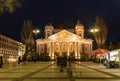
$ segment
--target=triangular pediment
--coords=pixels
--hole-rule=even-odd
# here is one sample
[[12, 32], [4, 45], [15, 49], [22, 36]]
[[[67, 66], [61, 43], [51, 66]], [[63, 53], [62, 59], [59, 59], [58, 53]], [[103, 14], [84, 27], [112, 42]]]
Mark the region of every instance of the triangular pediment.
[[81, 37], [66, 30], [63, 30], [59, 32], [48, 37], [48, 39], [52, 40], [53, 41], [67, 41], [65, 42], [70, 41], [74, 41], [72, 42], [77, 41], [81, 39]]

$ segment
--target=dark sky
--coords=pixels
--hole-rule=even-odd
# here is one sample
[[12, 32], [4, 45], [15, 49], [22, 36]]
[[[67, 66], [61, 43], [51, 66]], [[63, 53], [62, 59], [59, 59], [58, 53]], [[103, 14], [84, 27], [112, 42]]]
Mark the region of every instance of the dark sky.
[[7, 13], [0, 15], [0, 33], [4, 35], [8, 36], [16, 40], [20, 41], [20, 33], [22, 26], [24, 20], [28, 19], [32, 20], [33, 26], [35, 27], [39, 27], [41, 30], [41, 36], [42, 36], [44, 32], [43, 31], [44, 27], [47, 23], [52, 22], [54, 27], [55, 27], [62, 24], [67, 25], [66, 27], [70, 26], [70, 28], [73, 27], [74, 29], [74, 24], [75, 26], [77, 20], [79, 19], [85, 27], [85, 31], [86, 38], [89, 38], [90, 34], [89, 36], [88, 28], [93, 25], [96, 16], [100, 16], [101, 17], [105, 20], [109, 30], [107, 40], [110, 41], [119, 41], [120, 39], [120, 28], [119, 30], [120, 24], [120, 0], [22, 0], [23, 2], [22, 8], [17, 9], [14, 13], [11, 14]]

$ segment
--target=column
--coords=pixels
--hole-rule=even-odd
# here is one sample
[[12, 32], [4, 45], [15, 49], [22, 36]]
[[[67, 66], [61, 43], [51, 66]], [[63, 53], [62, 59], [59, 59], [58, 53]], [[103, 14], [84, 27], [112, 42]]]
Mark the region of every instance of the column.
[[91, 44], [91, 48], [90, 53], [93, 49], [92, 46], [92, 42]]
[[51, 58], [51, 41], [49, 44], [49, 55]]
[[119, 48], [118, 52], [119, 64], [119, 69], [120, 67], [120, 50]]
[[78, 59], [80, 59], [80, 43], [78, 41], [77, 45], [78, 49]]
[[77, 60], [77, 42], [75, 42], [75, 47], [74, 45], [75, 51], [75, 57]]
[[38, 55], [39, 53], [40, 55], [40, 46], [39, 45], [41, 44], [37, 44], [37, 51], [36, 49]]
[[69, 57], [69, 42], [67, 42], [67, 54]]
[[52, 57], [52, 42], [50, 42], [50, 48], [49, 55], [51, 59]]
[[62, 42], [60, 42], [60, 55], [62, 55]]
[[89, 53], [91, 50], [91, 44], [89, 42]]
[[38, 43], [35, 44], [37, 44], [36, 47], [36, 52], [38, 55]]
[[51, 58], [54, 59], [54, 42], [51, 42], [51, 47], [52, 45], [51, 49], [52, 47], [51, 52]]

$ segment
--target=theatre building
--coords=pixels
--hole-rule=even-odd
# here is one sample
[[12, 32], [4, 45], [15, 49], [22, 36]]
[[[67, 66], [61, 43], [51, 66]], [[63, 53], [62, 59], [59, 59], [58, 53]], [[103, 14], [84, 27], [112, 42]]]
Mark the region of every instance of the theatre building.
[[37, 54], [39, 54], [42, 58], [42, 56], [46, 56], [46, 55], [50, 56], [50, 58], [54, 60], [56, 57], [56, 55], [60, 55], [64, 53], [68, 56], [71, 55], [72, 55], [77, 59], [81, 59], [81, 55], [90, 53], [92, 50], [92, 44], [93, 40], [91, 39], [85, 39], [84, 36], [84, 26], [79, 22], [81, 21], [77, 21], [77, 24], [76, 24], [74, 29], [53, 29], [55, 28], [51, 25], [46, 25], [45, 28], [44, 33], [45, 31], [44, 39], [38, 39], [36, 40], [37, 44], [37, 51], [36, 49]]

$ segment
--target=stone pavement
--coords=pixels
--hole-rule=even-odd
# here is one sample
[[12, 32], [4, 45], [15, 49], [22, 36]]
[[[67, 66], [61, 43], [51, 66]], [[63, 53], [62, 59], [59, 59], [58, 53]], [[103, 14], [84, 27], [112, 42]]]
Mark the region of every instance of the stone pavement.
[[19, 65], [15, 64], [7, 64], [2, 67], [4, 68], [0, 68], [0, 81], [120, 81], [120, 69], [118, 68], [109, 69], [102, 65], [91, 62], [80, 62], [72, 63], [71, 67], [72, 73], [72, 75], [70, 75], [69, 71], [69, 67], [66, 68], [65, 67], [63, 72], [60, 72], [60, 67], [55, 64], [55, 62], [38, 62], [36, 63], [30, 62], [28, 63]]
[[85, 62], [79, 63], [81, 62], [77, 63], [80, 64], [84, 66], [95, 70], [99, 72], [101, 72], [105, 74], [107, 74], [116, 78], [119, 78], [120, 80], [120, 68], [105, 68], [107, 67], [101, 64], [90, 62]]
[[2, 67], [4, 68], [0, 68], [0, 81], [23, 81], [24, 79], [29, 77], [30, 76], [34, 75], [34, 74], [38, 72], [36, 71], [39, 71], [48, 67], [54, 63], [52, 62], [39, 62], [35, 63], [29, 62], [28, 63], [19, 65], [13, 63], [11, 64], [6, 64]]

